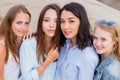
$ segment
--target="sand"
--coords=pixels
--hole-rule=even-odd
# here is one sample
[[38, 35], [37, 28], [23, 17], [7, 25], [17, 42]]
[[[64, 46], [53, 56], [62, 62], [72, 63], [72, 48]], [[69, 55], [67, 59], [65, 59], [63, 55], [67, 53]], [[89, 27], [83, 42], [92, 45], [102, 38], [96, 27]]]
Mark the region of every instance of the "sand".
[[39, 15], [42, 8], [46, 5], [51, 3], [55, 3], [59, 5], [61, 7], [67, 3], [75, 1], [73, 2], [77, 2], [81, 4], [86, 8], [89, 19], [92, 26], [94, 29], [94, 24], [97, 19], [104, 18], [108, 20], [112, 20], [117, 22], [116, 23], [120, 26], [120, 11], [117, 10], [110, 7], [99, 2], [95, 0], [0, 0], [0, 22], [1, 22], [9, 8], [10, 8], [14, 5], [18, 4], [22, 4], [25, 5], [25, 6], [30, 12], [32, 16], [32, 19], [30, 24], [30, 28], [29, 30], [33, 32], [37, 31], [36, 30], [36, 27]]

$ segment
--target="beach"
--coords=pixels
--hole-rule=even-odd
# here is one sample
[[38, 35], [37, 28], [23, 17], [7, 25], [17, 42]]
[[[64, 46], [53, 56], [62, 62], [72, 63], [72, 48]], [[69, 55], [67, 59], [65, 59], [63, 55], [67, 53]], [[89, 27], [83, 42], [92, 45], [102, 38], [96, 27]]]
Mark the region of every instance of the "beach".
[[93, 28], [94, 28], [94, 24], [97, 19], [104, 18], [108, 20], [112, 20], [117, 22], [116, 23], [120, 26], [120, 11], [110, 7], [95, 0], [0, 0], [0, 23], [4, 17], [9, 9], [13, 6], [19, 4], [23, 4], [30, 12], [32, 16], [29, 30], [33, 32], [37, 31], [36, 30], [37, 23], [39, 15], [41, 11], [44, 6], [51, 3], [55, 3], [59, 5], [60, 7], [64, 7], [62, 6], [70, 2], [77, 2], [83, 5], [87, 11], [87, 12], [89, 19], [90, 22]]

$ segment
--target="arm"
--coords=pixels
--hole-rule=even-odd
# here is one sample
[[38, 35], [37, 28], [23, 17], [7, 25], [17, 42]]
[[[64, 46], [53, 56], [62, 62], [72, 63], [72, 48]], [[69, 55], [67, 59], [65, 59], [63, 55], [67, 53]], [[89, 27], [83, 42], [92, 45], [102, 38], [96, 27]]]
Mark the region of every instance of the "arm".
[[[80, 67], [79, 72], [79, 80], [93, 80], [94, 72], [98, 64], [99, 59], [98, 58], [97, 54], [93, 49], [89, 48], [85, 50], [84, 49], [84, 54], [81, 60], [81, 62], [80, 62], [82, 67]], [[86, 76], [87, 76], [87, 77], [86, 78]]]
[[[37, 59], [36, 54], [36, 48], [32, 46], [34, 45], [35, 46], [37, 45], [33, 44], [32, 44], [28, 42], [24, 43], [23, 43], [20, 49], [20, 64], [22, 75], [22, 80], [39, 80], [39, 79], [41, 75], [50, 63], [54, 61], [58, 56], [58, 52], [56, 47], [56, 49], [51, 49], [48, 54], [47, 58], [44, 63], [39, 65], [37, 60], [36, 57]], [[55, 54], [56, 52], [57, 54], [57, 55]]]
[[38, 74], [39, 76], [43, 73], [50, 63], [57, 59], [59, 55], [58, 50], [58, 48], [54, 48], [56, 49], [52, 48], [49, 52], [47, 58], [44, 63], [37, 67], [39, 68], [37, 68]]
[[0, 45], [0, 60], [1, 58], [0, 63], [0, 80], [4, 80], [4, 70], [5, 58], [6, 54], [5, 56], [5, 46], [1, 44]]
[[[114, 64], [112, 65], [115, 65], [108, 68], [108, 67], [105, 68], [102, 74], [102, 75], [101, 79], [104, 80], [119, 80], [120, 78], [119, 73], [120, 75], [119, 67], [120, 69], [120, 67]], [[113, 67], [116, 66], [118, 67]]]
[[38, 63], [36, 57], [37, 59], [36, 54], [36, 49], [33, 48], [35, 44], [30, 44], [32, 43], [28, 40], [25, 40], [22, 44], [20, 48], [20, 65], [22, 76], [21, 75], [21, 80], [39, 80], [39, 76], [38, 76], [36, 68], [38, 67]]
[[107, 76], [106, 74], [103, 78], [102, 76], [102, 80], [119, 80], [120, 79], [119, 75], [118, 77], [107, 74]]

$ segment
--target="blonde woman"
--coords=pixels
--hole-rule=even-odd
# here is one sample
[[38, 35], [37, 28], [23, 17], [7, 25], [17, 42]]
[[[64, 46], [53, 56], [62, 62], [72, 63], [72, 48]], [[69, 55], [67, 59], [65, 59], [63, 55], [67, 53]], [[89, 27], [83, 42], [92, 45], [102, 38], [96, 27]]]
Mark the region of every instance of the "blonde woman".
[[97, 52], [101, 57], [99, 66], [97, 68], [95, 73], [94, 80], [120, 80], [120, 31], [117, 25], [114, 21], [106, 21], [105, 19], [101, 19], [96, 22], [96, 26], [94, 30], [94, 36], [93, 43], [95, 48]]

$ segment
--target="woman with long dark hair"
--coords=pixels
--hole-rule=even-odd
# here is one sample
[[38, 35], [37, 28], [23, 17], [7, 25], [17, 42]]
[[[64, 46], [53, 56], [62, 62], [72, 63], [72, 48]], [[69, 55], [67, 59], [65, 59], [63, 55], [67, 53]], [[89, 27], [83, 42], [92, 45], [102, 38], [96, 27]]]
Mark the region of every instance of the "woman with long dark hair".
[[61, 10], [61, 14], [60, 18], [61, 24], [60, 22], [61, 28], [61, 32], [62, 30], [60, 41], [60, 57], [58, 59], [57, 63], [57, 67], [56, 71], [55, 78], [54, 80], [93, 80], [94, 71], [98, 63], [98, 58], [97, 54], [94, 49], [92, 45], [92, 35], [90, 33], [90, 24], [88, 20], [87, 14], [84, 8], [81, 4], [73, 2], [70, 3], [65, 5]]
[[58, 50], [59, 46], [59, 34], [60, 28], [59, 24], [60, 8], [55, 4], [52, 4], [45, 6], [42, 10], [39, 17], [37, 28], [37, 30], [35, 34], [31, 39], [27, 40], [24, 41], [20, 49], [20, 63], [22, 75], [22, 80], [53, 80], [56, 67], [56, 59], [58, 58], [59, 54]]

